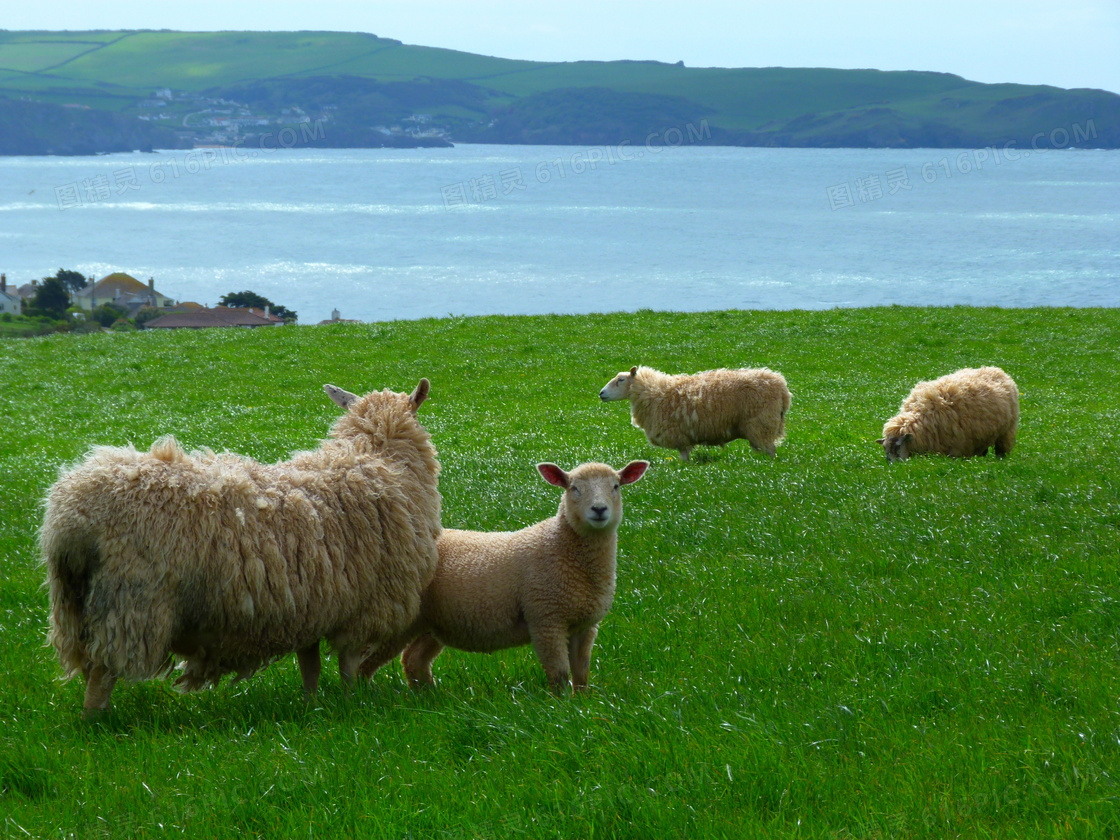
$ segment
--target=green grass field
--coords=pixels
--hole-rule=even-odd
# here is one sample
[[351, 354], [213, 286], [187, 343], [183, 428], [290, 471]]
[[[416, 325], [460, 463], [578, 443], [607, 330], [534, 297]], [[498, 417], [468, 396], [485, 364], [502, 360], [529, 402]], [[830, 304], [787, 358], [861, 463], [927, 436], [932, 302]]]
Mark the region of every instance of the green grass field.
[[[474, 318], [270, 330], [63, 335], [0, 342], [0, 789], [0, 833], [13, 837], [225, 837], [336, 836], [464, 838], [1106, 838], [1120, 836], [1120, 311], [883, 308], [863, 310]], [[111, 716], [95, 725], [82, 722], [80, 681], [64, 683], [45, 637], [48, 606], [35, 546], [43, 496], [59, 469], [95, 444], [148, 444], [171, 431], [188, 447], [226, 448], [269, 461], [315, 444], [338, 412], [320, 389], [327, 381], [351, 390], [411, 389], [422, 375], [433, 383], [421, 415], [441, 453], [445, 525], [482, 529], [513, 529], [554, 513], [558, 495], [533, 470], [537, 462], [652, 460], [648, 476], [626, 490], [616, 602], [600, 629], [587, 696], [553, 698], [528, 647], [489, 656], [448, 651], [436, 661], [437, 689], [414, 695], [394, 666], [346, 698], [329, 658], [317, 703], [305, 708], [293, 656], [242, 683], [184, 697], [158, 682], [118, 685]], [[648, 445], [621, 403], [600, 404], [596, 392], [618, 370], [640, 363], [679, 373], [717, 366], [766, 365], [784, 372], [794, 396], [786, 441], [773, 462], [741, 443], [694, 454], [689, 464]], [[873, 439], [916, 380], [978, 364], [1000, 364], [1017, 380], [1023, 397], [1018, 446], [1005, 460], [925, 457], [889, 466]]]

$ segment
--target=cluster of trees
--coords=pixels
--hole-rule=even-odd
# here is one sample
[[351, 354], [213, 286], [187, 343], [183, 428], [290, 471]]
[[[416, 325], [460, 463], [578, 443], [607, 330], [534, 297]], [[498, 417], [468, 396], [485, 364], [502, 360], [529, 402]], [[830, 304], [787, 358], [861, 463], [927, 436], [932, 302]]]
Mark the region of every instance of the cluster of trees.
[[298, 317], [296, 312], [285, 307], [274, 303], [270, 300], [252, 291], [242, 291], [223, 295], [219, 300], [219, 305], [237, 308], [254, 308], [263, 310], [267, 307], [270, 312], [288, 323], [294, 323]]
[[[44, 278], [36, 284], [36, 292], [24, 310], [25, 316], [63, 323], [72, 321], [71, 295], [95, 281], [93, 277], [86, 278], [80, 272], [59, 268], [55, 275]], [[141, 326], [144, 321], [157, 317], [159, 313], [154, 309], [145, 318], [128, 319], [128, 309], [110, 302], [98, 306], [90, 315], [89, 322], [97, 327], [109, 327], [122, 321], [129, 322], [130, 326]]]
[[44, 278], [37, 284], [36, 293], [25, 310], [25, 314], [35, 317], [46, 317], [56, 320], [65, 320], [71, 294], [84, 289], [93, 278], [86, 278], [78, 272], [59, 268], [55, 275]]

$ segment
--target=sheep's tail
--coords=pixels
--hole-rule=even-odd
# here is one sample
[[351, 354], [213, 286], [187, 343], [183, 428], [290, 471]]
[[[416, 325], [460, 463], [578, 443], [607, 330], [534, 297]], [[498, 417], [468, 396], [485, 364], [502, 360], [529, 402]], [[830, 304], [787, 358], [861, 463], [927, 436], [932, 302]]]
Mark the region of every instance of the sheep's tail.
[[43, 561], [46, 566], [51, 608], [48, 642], [56, 649], [67, 679], [81, 671], [88, 661], [88, 655], [83, 637], [84, 612], [89, 593], [91, 576], [100, 564], [99, 553], [96, 542], [89, 533], [81, 530], [67, 534], [52, 523], [48, 514], [42, 533]]

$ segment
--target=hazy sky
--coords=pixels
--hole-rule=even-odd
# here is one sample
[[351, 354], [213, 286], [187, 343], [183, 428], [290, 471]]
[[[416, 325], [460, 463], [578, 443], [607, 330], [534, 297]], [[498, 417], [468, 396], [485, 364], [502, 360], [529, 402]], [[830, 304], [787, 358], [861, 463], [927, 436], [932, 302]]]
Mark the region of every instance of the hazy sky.
[[369, 32], [409, 43], [512, 58], [558, 61], [569, 60], [651, 59], [697, 66], [807, 66], [945, 71], [983, 82], [1012, 82], [1100, 88], [1120, 93], [1120, 0], [1018, 0], [1013, 3], [985, 3], [974, 0], [776, 0], [728, 2], [701, 0], [648, 0], [644, 2], [497, 0], [454, 2], [447, 0], [239, 0], [193, 0], [183, 3], [162, 3], [149, 0], [103, 0], [75, 2], [56, 0], [0, 0], [0, 29], [27, 29], [328, 30]]

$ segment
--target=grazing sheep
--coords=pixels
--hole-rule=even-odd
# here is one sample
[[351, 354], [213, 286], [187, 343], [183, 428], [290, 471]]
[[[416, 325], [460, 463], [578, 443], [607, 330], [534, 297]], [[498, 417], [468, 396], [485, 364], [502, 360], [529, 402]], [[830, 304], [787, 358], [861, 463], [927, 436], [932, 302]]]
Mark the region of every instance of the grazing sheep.
[[884, 424], [882, 437], [877, 442], [883, 445], [889, 461], [904, 460], [914, 453], [938, 453], [954, 457], [968, 457], [985, 454], [993, 445], [998, 456], [1006, 455], [1014, 446], [1019, 414], [1018, 389], [1011, 377], [998, 367], [985, 367], [977, 369], [962, 369], [932, 381], [919, 382], [902, 403], [899, 413]]
[[687, 461], [691, 450], [698, 445], [721, 445], [745, 438], [753, 448], [774, 457], [777, 444], [785, 435], [785, 417], [792, 400], [784, 376], [766, 368], [706, 371], [691, 375], [668, 375], [644, 366], [620, 373], [603, 387], [599, 395], [603, 401], [630, 399], [632, 425], [643, 430], [650, 444], [679, 450], [682, 460]]
[[296, 650], [307, 697], [318, 687], [320, 639], [326, 638], [338, 652], [342, 678], [349, 682], [367, 649], [402, 632], [416, 617], [422, 591], [435, 572], [440, 525], [439, 466], [428, 432], [417, 422], [416, 411], [429, 394], [429, 381], [423, 378], [411, 395], [385, 391], [360, 397], [330, 385], [324, 387], [333, 401], [347, 409], [318, 448], [269, 466], [232, 453], [184, 452], [172, 436], [156, 441], [147, 453], [132, 448], [95, 447], [83, 461], [64, 471], [48, 493], [40, 541], [47, 569], [51, 604], [50, 638], [68, 678], [80, 671], [86, 680], [85, 714], [107, 709], [116, 679], [142, 680], [167, 674], [175, 656], [185, 663], [176, 687], [188, 691], [215, 684], [227, 672], [243, 679], [276, 657]]
[[403, 650], [402, 665], [413, 688], [433, 683], [431, 664], [445, 646], [467, 651], [490, 652], [531, 643], [554, 691], [563, 692], [571, 680], [577, 692], [588, 687], [591, 648], [600, 622], [612, 604], [616, 581], [617, 530], [623, 515], [620, 487], [638, 481], [650, 464], [635, 460], [619, 471], [600, 463], [584, 464], [567, 473], [551, 462], [537, 465], [547, 482], [564, 489], [557, 515], [519, 531], [491, 533], [444, 529], [438, 542], [439, 563], [435, 576], [423, 594], [419, 618], [408, 632], [369, 657], [360, 670], [367, 677]]

